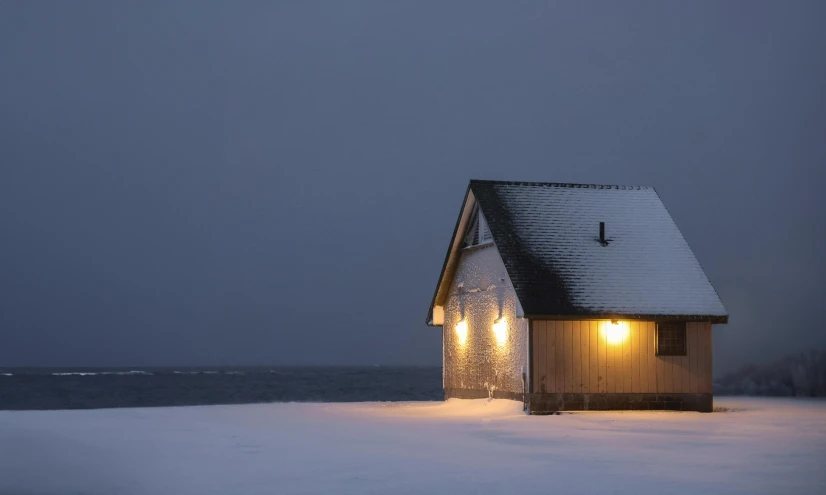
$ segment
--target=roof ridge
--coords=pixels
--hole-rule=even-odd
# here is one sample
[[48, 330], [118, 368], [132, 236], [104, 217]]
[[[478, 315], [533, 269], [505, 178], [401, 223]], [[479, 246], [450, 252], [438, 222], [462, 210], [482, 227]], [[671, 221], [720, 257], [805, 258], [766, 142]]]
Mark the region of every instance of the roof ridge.
[[566, 183], [558, 182], [543, 182], [521, 181], [504, 181], [492, 180], [470, 179], [470, 185], [477, 184], [509, 185], [514, 186], [542, 186], [547, 187], [570, 188], [605, 189], [630, 190], [643, 190], [654, 189], [653, 187], [641, 185], [621, 185], [599, 184]]

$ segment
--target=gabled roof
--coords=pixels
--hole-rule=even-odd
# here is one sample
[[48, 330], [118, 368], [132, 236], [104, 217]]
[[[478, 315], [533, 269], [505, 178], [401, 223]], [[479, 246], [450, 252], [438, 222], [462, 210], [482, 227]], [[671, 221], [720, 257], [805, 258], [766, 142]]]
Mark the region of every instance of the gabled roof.
[[[649, 187], [471, 180], [428, 316], [428, 323], [432, 321], [433, 307], [443, 305], [461, 253], [461, 238], [469, 215], [466, 210], [477, 202], [485, 217], [526, 317], [609, 318], [616, 317], [645, 319], [676, 318], [727, 323], [728, 315], [717, 294], [655, 190]], [[607, 245], [599, 243], [599, 222], [605, 222]]]

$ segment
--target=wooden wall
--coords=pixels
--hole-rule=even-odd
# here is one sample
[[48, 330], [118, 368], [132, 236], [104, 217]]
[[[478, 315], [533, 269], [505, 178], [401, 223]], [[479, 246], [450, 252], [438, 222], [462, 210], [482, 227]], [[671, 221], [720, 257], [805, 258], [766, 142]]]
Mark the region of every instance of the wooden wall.
[[711, 323], [687, 323], [687, 356], [655, 356], [655, 322], [623, 322], [629, 330], [622, 343], [608, 344], [601, 329], [608, 321], [532, 321], [532, 379], [533, 393], [712, 393]]

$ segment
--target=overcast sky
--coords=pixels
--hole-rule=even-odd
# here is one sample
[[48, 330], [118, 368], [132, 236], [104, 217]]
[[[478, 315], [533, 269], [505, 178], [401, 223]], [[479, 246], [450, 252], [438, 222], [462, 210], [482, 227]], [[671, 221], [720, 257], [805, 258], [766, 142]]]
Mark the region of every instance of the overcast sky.
[[440, 332], [423, 323], [469, 178], [648, 185], [656, 188], [730, 312], [730, 325], [715, 326], [715, 372], [826, 344], [823, 317], [826, 239], [826, 2], [550, 2], [155, 2], [3, 1], [0, 11], [0, 365], [440, 364]]

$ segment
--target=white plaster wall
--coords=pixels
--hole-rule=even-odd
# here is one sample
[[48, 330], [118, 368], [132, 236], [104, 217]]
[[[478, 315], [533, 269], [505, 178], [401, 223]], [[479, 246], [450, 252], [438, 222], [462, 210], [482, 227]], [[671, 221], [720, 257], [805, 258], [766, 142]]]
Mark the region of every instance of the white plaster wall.
[[[458, 268], [450, 287], [450, 291], [444, 307], [443, 346], [445, 388], [479, 390], [495, 390], [522, 393], [522, 367], [527, 368], [528, 320], [518, 317], [518, 301], [500, 256], [495, 245], [462, 251]], [[506, 320], [507, 335], [504, 343], [498, 343], [493, 330], [494, 321], [502, 315]], [[464, 317], [467, 323], [467, 338], [464, 345], [460, 344], [455, 325]]]

